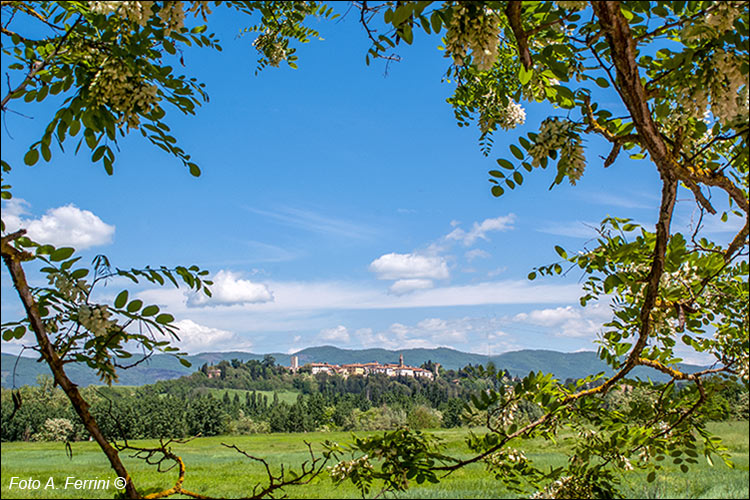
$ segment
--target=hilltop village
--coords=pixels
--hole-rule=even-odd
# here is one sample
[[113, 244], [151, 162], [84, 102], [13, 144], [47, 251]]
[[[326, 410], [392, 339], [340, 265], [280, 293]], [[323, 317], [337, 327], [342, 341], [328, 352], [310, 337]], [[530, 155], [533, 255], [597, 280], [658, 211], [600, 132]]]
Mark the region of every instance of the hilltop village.
[[[339, 365], [324, 363], [311, 363], [303, 366], [309, 366], [312, 374], [323, 373], [331, 375], [336, 374], [344, 376], [355, 375], [366, 376], [372, 374], [384, 374], [391, 377], [401, 376], [423, 378], [433, 380], [437, 372], [439, 364], [436, 365], [435, 372], [421, 368], [405, 365], [403, 359], [403, 354], [400, 354], [398, 364], [381, 364], [377, 362], [345, 364]], [[290, 369], [293, 373], [300, 370], [298, 356], [292, 356]]]
[[[352, 375], [367, 376], [373, 374], [384, 374], [390, 377], [396, 377], [400, 376], [420, 378], [431, 380], [436, 378], [440, 366], [437, 362], [433, 371], [422, 368], [405, 365], [403, 359], [403, 354], [399, 354], [399, 364], [381, 364], [377, 362], [344, 364], [340, 365], [334, 364], [314, 362], [300, 366], [298, 356], [291, 356], [291, 367], [276, 366], [288, 370], [292, 373], [297, 373], [301, 371], [306, 371], [313, 374], [323, 373], [331, 375], [339, 375], [345, 377]], [[223, 379], [220, 362], [219, 366], [208, 366], [204, 365], [201, 369], [209, 379], [218, 378]], [[222, 362], [229, 365], [226, 361]]]

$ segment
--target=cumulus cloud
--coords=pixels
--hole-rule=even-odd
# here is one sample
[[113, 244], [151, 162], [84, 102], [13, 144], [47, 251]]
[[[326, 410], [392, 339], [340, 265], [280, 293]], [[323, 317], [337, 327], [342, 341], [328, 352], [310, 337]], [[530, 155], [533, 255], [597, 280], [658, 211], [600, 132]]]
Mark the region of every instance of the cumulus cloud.
[[21, 199], [11, 199], [3, 209], [3, 219], [6, 225], [6, 232], [12, 232], [22, 228], [27, 229], [27, 236], [34, 241], [55, 246], [72, 246], [79, 250], [111, 243], [115, 230], [115, 226], [107, 224], [89, 210], [82, 210], [71, 204], [48, 210], [42, 217], [37, 219], [24, 217], [28, 203]]
[[175, 343], [188, 353], [195, 354], [208, 351], [215, 352], [239, 350], [249, 350], [252, 346], [251, 342], [243, 339], [236, 334], [232, 332], [199, 324], [189, 319], [177, 321], [173, 324], [179, 328], [178, 334], [180, 341]]
[[513, 321], [547, 327], [553, 329], [553, 335], [567, 337], [589, 337], [594, 335], [600, 330], [602, 323], [611, 318], [611, 312], [608, 306], [603, 304], [597, 304], [584, 309], [571, 306], [534, 310], [528, 313], [519, 313], [513, 317]]
[[515, 215], [511, 213], [506, 216], [502, 216], [494, 218], [488, 218], [481, 222], [474, 222], [472, 227], [468, 232], [457, 226], [451, 233], [447, 234], [445, 239], [461, 241], [466, 246], [471, 246], [479, 239], [488, 240], [486, 233], [496, 231], [503, 231], [513, 229], [513, 224], [515, 220]]
[[393, 294], [400, 295], [405, 294], [417, 290], [422, 290], [432, 288], [434, 285], [433, 281], [428, 279], [404, 279], [396, 281], [390, 288], [390, 290]]
[[188, 307], [199, 307], [209, 305], [229, 305], [252, 304], [270, 302], [274, 300], [273, 295], [266, 285], [239, 278], [236, 274], [225, 270], [220, 270], [213, 278], [214, 283], [211, 287], [212, 297], [208, 297], [201, 293], [190, 295], [187, 302]]
[[406, 254], [391, 253], [383, 255], [372, 262], [368, 268], [377, 274], [379, 279], [392, 279], [396, 280], [405, 279], [444, 279], [449, 277], [449, 270], [445, 258], [438, 256], [430, 256], [413, 253]]
[[335, 326], [337, 327], [321, 330], [318, 336], [320, 340], [325, 342], [342, 343], [349, 343], [350, 339], [350, 335], [348, 329], [342, 325]]

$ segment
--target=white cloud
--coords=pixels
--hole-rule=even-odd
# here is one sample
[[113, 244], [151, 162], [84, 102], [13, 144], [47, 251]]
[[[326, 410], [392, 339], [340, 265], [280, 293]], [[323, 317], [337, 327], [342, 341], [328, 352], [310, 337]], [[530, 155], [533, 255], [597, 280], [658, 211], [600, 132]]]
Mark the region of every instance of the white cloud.
[[349, 282], [268, 281], [267, 285], [273, 292], [273, 302], [247, 303], [232, 308], [202, 308], [198, 309], [187, 307], [184, 292], [176, 289], [149, 289], [138, 293], [140, 299], [166, 307], [175, 314], [182, 312], [191, 317], [211, 317], [213, 324], [233, 325], [237, 323], [243, 331], [253, 328], [268, 330], [274, 324], [284, 324], [286, 328], [297, 328], [303, 320], [290, 323], [292, 313], [305, 314], [311, 311], [392, 309], [455, 306], [473, 306], [493, 304], [529, 304], [574, 303], [582, 293], [578, 284], [546, 284], [532, 283], [527, 280], [506, 280], [420, 290], [398, 296], [375, 287]]
[[55, 246], [71, 246], [79, 250], [111, 243], [115, 230], [115, 226], [104, 223], [99, 217], [87, 210], [82, 210], [71, 204], [49, 210], [39, 219], [21, 217], [28, 212], [24, 208], [29, 204], [21, 199], [11, 199], [3, 209], [3, 219], [6, 225], [6, 232], [12, 232], [24, 227], [27, 231], [27, 236], [34, 241]]
[[471, 262], [475, 259], [480, 258], [489, 258], [491, 255], [487, 252], [483, 250], [479, 249], [473, 249], [466, 252], [465, 255], [466, 259]]
[[608, 305], [602, 304], [596, 304], [586, 308], [574, 307], [570, 306], [535, 310], [528, 313], [521, 313], [514, 316], [512, 321], [546, 327], [553, 329], [552, 334], [556, 336], [569, 337], [589, 337], [594, 335], [601, 329], [602, 323], [611, 318], [612, 313]]
[[350, 335], [347, 328], [341, 324], [336, 327], [322, 330], [321, 331], [318, 336], [320, 340], [325, 342], [344, 343], [349, 343], [350, 339]]
[[426, 279], [403, 279], [395, 282], [390, 288], [390, 290], [393, 294], [400, 295], [414, 291], [433, 288], [434, 284], [432, 280]]
[[230, 305], [262, 303], [274, 301], [274, 297], [266, 285], [239, 278], [237, 275], [229, 271], [221, 270], [212, 278], [214, 283], [211, 287], [212, 297], [205, 296], [202, 292], [193, 294], [188, 297], [187, 305], [191, 307], [199, 307], [209, 305]]
[[377, 274], [379, 279], [444, 279], [449, 277], [449, 270], [444, 257], [420, 255], [415, 253], [404, 254], [391, 253], [383, 255], [372, 262], [368, 268]]
[[503, 231], [513, 229], [513, 224], [515, 220], [515, 215], [511, 213], [506, 216], [502, 216], [485, 220], [480, 223], [474, 222], [471, 230], [467, 231], [457, 227], [450, 233], [446, 235], [446, 239], [462, 241], [465, 246], [470, 246], [475, 243], [477, 239], [481, 239], [488, 240], [486, 233], [494, 231]]
[[174, 322], [174, 325], [179, 328], [178, 334], [180, 341], [174, 343], [189, 353], [194, 354], [202, 352], [217, 352], [239, 350], [250, 350], [252, 343], [229, 331], [210, 327], [199, 324], [189, 319]]

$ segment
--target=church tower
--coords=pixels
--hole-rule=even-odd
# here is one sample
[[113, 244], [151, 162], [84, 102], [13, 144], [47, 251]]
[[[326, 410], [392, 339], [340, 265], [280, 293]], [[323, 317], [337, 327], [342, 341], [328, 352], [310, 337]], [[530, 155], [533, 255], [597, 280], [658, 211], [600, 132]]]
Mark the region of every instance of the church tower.
[[404, 366], [403, 354], [400, 354], [399, 361], [399, 366], [402, 367]]

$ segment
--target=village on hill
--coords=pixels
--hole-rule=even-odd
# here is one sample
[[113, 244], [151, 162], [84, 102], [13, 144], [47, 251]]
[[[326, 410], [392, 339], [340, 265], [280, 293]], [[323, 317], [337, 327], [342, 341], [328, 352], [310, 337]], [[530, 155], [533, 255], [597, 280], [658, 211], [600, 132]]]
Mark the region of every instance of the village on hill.
[[[440, 365], [436, 363], [435, 372], [421, 368], [405, 365], [403, 359], [403, 354], [400, 354], [398, 364], [381, 364], [377, 362], [344, 364], [340, 365], [325, 363], [310, 363], [302, 366], [309, 366], [312, 374], [323, 373], [331, 375], [337, 374], [342, 376], [357, 375], [366, 376], [372, 374], [384, 374], [391, 377], [403, 376], [412, 377], [420, 377], [432, 380], [435, 378]], [[300, 369], [298, 356], [292, 356], [290, 369], [294, 373]]]

